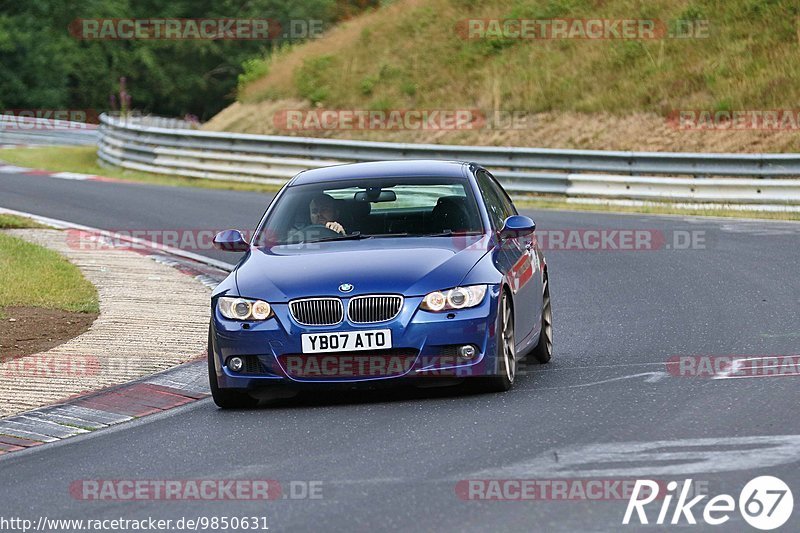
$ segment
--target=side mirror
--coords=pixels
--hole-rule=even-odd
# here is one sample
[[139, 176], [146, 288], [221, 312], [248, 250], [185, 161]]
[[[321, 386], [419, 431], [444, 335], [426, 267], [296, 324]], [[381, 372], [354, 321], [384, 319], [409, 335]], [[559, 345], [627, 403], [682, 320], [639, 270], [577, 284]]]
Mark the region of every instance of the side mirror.
[[522, 237], [530, 234], [535, 231], [536, 225], [532, 219], [526, 216], [520, 215], [509, 216], [505, 221], [503, 228], [500, 230], [499, 235], [500, 239], [505, 239]]
[[223, 251], [244, 252], [249, 250], [250, 246], [246, 241], [240, 231], [231, 229], [220, 232], [213, 238], [213, 244], [215, 248]]

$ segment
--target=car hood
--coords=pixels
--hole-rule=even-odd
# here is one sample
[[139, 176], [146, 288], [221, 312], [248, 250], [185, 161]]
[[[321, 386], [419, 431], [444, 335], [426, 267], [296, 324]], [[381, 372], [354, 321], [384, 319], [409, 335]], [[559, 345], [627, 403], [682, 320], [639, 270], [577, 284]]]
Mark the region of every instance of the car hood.
[[471, 237], [405, 238], [344, 241], [299, 245], [253, 248], [236, 270], [237, 288], [241, 296], [262, 299], [276, 303], [302, 297], [346, 295], [338, 290], [341, 284], [351, 284], [355, 287], [347, 296], [375, 293], [397, 293], [409, 296], [420, 296], [432, 291], [457, 285], [488, 250], [489, 239], [484, 236]]

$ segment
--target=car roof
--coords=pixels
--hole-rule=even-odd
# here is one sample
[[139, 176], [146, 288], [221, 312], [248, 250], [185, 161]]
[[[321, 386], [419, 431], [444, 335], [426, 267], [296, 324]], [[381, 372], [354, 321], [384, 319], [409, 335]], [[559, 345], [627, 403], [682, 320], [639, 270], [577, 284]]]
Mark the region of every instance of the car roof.
[[445, 177], [465, 179], [466, 174], [465, 169], [468, 163], [457, 161], [427, 160], [403, 160], [401, 161], [391, 161], [371, 162], [337, 165], [308, 170], [299, 173], [291, 182], [291, 186], [314, 183], [340, 181], [367, 178], [400, 177]]

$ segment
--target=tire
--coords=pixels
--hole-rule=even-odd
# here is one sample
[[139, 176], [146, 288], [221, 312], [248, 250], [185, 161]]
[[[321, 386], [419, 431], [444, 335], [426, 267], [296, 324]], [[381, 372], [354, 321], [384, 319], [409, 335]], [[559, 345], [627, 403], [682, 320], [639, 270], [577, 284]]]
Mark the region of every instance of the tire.
[[552, 312], [548, 278], [545, 274], [544, 281], [541, 330], [538, 343], [530, 354], [541, 364], [546, 364], [552, 359], [553, 347]]
[[242, 408], [254, 407], [258, 404], [258, 400], [246, 393], [235, 390], [220, 389], [218, 385], [213, 352], [211, 327], [209, 325], [208, 348], [208, 364], [209, 382], [210, 388], [214, 402], [217, 406], [223, 409]]
[[486, 392], [505, 392], [512, 388], [517, 372], [517, 356], [514, 338], [514, 315], [511, 301], [505, 290], [502, 290], [498, 304], [497, 323], [496, 327], [497, 335], [497, 352], [496, 356], [500, 372], [497, 376], [482, 378], [479, 389]]

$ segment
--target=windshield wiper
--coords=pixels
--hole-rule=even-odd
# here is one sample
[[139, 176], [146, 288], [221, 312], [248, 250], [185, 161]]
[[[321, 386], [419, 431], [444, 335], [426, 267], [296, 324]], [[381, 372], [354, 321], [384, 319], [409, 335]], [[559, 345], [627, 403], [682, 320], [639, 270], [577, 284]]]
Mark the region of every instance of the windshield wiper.
[[376, 234], [372, 234], [368, 236], [370, 237], [383, 238], [404, 237], [409, 236], [409, 234], [404, 232], [402, 233], [392, 233]]
[[373, 237], [370, 235], [362, 235], [360, 231], [357, 231], [349, 234], [342, 235], [319, 239], [311, 241], [302, 241], [305, 243], [312, 243], [333, 241], [350, 240], [356, 240], [367, 239]]
[[478, 232], [462, 232], [454, 233], [453, 231], [448, 229], [441, 232], [418, 235], [424, 237], [447, 237], [455, 235], [460, 237], [461, 236], [474, 236], [483, 234]]

